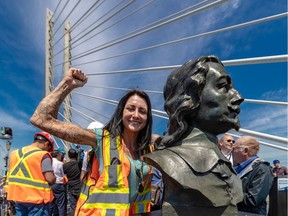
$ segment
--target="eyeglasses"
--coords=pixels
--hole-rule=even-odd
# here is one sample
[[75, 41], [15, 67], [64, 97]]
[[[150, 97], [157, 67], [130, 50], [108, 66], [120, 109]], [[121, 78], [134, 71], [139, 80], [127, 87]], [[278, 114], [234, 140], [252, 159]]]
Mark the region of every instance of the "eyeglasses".
[[239, 149], [239, 151], [242, 151], [246, 148], [242, 146], [236, 146], [238, 147], [233, 147], [233, 151], [236, 151], [234, 150]]
[[229, 139], [225, 141], [235, 143], [235, 141], [233, 140]]
[[52, 144], [48, 141], [50, 140], [48, 140], [44, 137], [39, 135], [40, 136], [35, 137], [35, 140], [43, 140], [49, 143], [48, 145], [49, 149], [52, 148]]

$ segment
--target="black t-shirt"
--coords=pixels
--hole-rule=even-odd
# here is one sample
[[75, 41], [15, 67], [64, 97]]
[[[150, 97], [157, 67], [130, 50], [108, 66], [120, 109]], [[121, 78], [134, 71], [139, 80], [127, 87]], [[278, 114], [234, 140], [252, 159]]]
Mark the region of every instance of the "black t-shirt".
[[68, 162], [63, 164], [63, 168], [64, 174], [67, 176], [68, 180], [68, 184], [67, 182], [68, 188], [68, 190], [80, 190], [81, 185], [80, 176], [80, 170], [78, 161], [70, 161]]

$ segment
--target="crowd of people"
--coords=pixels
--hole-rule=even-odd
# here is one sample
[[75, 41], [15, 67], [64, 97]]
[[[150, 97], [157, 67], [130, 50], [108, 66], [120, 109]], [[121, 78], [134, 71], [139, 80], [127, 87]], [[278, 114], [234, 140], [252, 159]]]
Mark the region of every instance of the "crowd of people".
[[[87, 167], [91, 158], [93, 157], [92, 149], [85, 152], [84, 158], [80, 157], [77, 149], [69, 149], [68, 154], [69, 161], [64, 161], [65, 152], [61, 149], [54, 150], [54, 143], [50, 135], [44, 132], [39, 132], [34, 135], [34, 142], [30, 145], [36, 146], [44, 151], [42, 157], [42, 164], [33, 157], [33, 162], [31, 161], [30, 167], [39, 167], [44, 178], [51, 187], [54, 199], [49, 191], [49, 199], [42, 200], [41, 193], [31, 191], [31, 197], [36, 199], [35, 200], [25, 197], [15, 200], [16, 194], [12, 194], [19, 191], [15, 188], [7, 191], [9, 194], [8, 199], [16, 201], [16, 211], [21, 212], [21, 215], [33, 215], [35, 211], [40, 215], [67, 215], [67, 205], [69, 202], [70, 215], [74, 215], [76, 206], [80, 193], [81, 185], [81, 181], [87, 173]], [[232, 162], [235, 171], [242, 181], [242, 185], [244, 196], [243, 201], [238, 204], [238, 210], [263, 215], [267, 215], [267, 199], [273, 181], [273, 177], [280, 176], [287, 176], [287, 168], [281, 165], [279, 160], [273, 160], [274, 168], [272, 168], [268, 162], [265, 161], [257, 155], [260, 149], [259, 143], [254, 137], [246, 136], [240, 137], [235, 141], [233, 135], [224, 135], [219, 140], [218, 147], [225, 157], [229, 160], [233, 158]], [[158, 181], [152, 185], [152, 193], [159, 193], [153, 194], [151, 202], [151, 210], [156, 210], [161, 209], [161, 203], [163, 196], [164, 187], [159, 170], [152, 167], [155, 176], [154, 181]], [[15, 168], [12, 164], [8, 182], [12, 183], [20, 181], [21, 178], [15, 179]], [[23, 160], [28, 161], [30, 153], [26, 148], [31, 149], [36, 149], [33, 147], [25, 147], [17, 154], [23, 154]], [[153, 134], [151, 143], [160, 136]], [[26, 172], [24, 165], [16, 169]], [[15, 151], [10, 157], [13, 164]], [[38, 180], [32, 173], [31, 180]], [[44, 153], [46, 151], [50, 152], [51, 157]], [[1, 182], [2, 189], [5, 182]], [[41, 195], [38, 199], [36, 195]], [[27, 190], [22, 188], [20, 191]]]
[[[162, 171], [143, 160], [146, 154], [156, 151], [161, 148], [161, 142], [167, 141], [167, 137], [153, 136], [152, 131], [152, 109], [149, 97], [143, 90], [130, 90], [121, 98], [113, 115], [104, 127], [92, 130], [88, 130], [71, 123], [62, 121], [57, 118], [57, 114], [64, 99], [73, 89], [84, 86], [88, 78], [80, 69], [70, 68], [56, 88], [41, 101], [30, 119], [31, 123], [43, 131], [35, 134], [33, 144], [11, 152], [7, 182], [7, 199], [15, 201], [15, 207], [18, 215], [67, 215], [67, 202], [72, 210], [71, 215], [125, 215], [140, 214], [161, 209], [166, 185], [162, 178]], [[220, 176], [228, 180], [232, 176], [235, 181], [242, 182], [242, 191], [238, 191], [241, 199], [237, 204], [238, 211], [264, 215], [268, 214], [266, 201], [275, 175], [287, 175], [287, 168], [280, 165], [280, 161], [274, 160], [274, 169], [265, 161], [257, 155], [260, 149], [259, 143], [254, 137], [246, 136], [241, 137], [235, 141], [233, 136], [226, 134], [216, 142], [215, 154], [221, 151], [223, 155], [217, 155], [217, 167], [224, 170], [228, 176]], [[69, 161], [64, 161], [63, 151], [54, 149], [54, 142], [51, 135], [75, 144], [86, 145], [90, 147], [80, 164], [77, 149], [68, 149]], [[211, 63], [214, 72], [219, 70], [220, 62]], [[236, 91], [232, 89], [238, 98], [237, 106], [243, 101]], [[201, 122], [196, 118], [194, 124], [204, 128]], [[212, 138], [208, 137], [207, 142], [213, 140]], [[209, 96], [206, 100], [202, 98], [208, 104]], [[235, 204], [231, 201], [229, 205]], [[204, 111], [201, 115], [205, 115]], [[197, 130], [197, 134], [201, 133]]]
[[234, 141], [234, 137], [230, 135], [224, 135], [220, 140], [218, 146], [222, 153], [229, 159], [233, 158], [233, 163], [234, 169], [242, 181], [242, 186], [244, 197], [242, 202], [238, 203], [238, 211], [248, 212], [261, 215], [267, 215], [269, 209], [267, 205], [268, 200], [268, 196], [272, 185], [274, 177], [282, 177], [287, 176], [287, 168], [281, 165], [279, 160], [273, 160], [274, 168], [272, 168], [269, 162], [265, 161], [257, 155], [260, 149], [259, 141], [255, 137], [247, 136], [243, 136]]

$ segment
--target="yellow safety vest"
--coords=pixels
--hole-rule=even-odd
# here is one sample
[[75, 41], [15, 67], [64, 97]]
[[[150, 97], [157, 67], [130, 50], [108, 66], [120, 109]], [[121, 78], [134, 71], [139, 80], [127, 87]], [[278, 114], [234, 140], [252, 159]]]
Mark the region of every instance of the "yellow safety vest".
[[152, 167], [149, 165], [150, 171], [143, 183], [143, 192], [139, 192], [134, 202], [130, 204], [129, 197], [129, 190], [128, 177], [130, 173], [130, 162], [124, 152], [123, 146], [121, 141], [121, 137], [111, 138], [108, 131], [104, 130], [102, 135], [102, 130], [96, 130], [97, 141], [100, 154], [96, 155], [93, 159], [92, 168], [86, 183], [82, 187], [76, 208], [75, 215], [97, 215], [101, 216], [106, 215], [125, 216], [138, 213], [150, 212]]
[[10, 162], [9, 171], [7, 175], [7, 182], [6, 180], [7, 188], [7, 199], [12, 200], [16, 202], [21, 202], [39, 204], [46, 204], [52, 202], [54, 197], [51, 189], [42, 172], [41, 165], [43, 157], [47, 155], [51, 158], [49, 153], [38, 148], [33, 146], [28, 146], [21, 149], [12, 152], [10, 158]]

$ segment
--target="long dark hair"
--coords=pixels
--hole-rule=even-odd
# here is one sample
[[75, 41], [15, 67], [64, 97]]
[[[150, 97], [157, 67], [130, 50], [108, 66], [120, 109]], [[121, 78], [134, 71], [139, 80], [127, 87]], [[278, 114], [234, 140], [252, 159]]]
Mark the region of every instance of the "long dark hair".
[[137, 142], [139, 146], [137, 150], [142, 150], [146, 148], [149, 145], [151, 137], [152, 131], [152, 115], [150, 98], [149, 97], [144, 91], [136, 89], [134, 89], [129, 91], [123, 96], [119, 102], [117, 107], [112, 117], [109, 122], [105, 125], [103, 129], [108, 130], [111, 136], [115, 137], [122, 134], [124, 130], [124, 126], [122, 122], [124, 108], [128, 100], [131, 96], [136, 95], [142, 98], [146, 101], [147, 105], [147, 120], [146, 125], [139, 133], [137, 137]]

